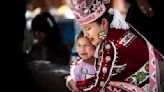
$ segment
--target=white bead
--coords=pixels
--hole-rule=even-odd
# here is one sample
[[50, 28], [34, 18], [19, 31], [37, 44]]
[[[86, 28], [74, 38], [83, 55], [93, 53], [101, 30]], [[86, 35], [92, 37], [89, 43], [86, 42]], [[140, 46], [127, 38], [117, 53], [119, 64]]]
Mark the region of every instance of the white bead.
[[105, 49], [110, 49], [111, 47], [110, 43], [109, 45], [108, 43], [105, 47]]
[[89, 11], [90, 10], [86, 9], [85, 8], [84, 13], [88, 13]]
[[101, 87], [103, 87], [105, 83], [103, 82], [105, 81], [101, 81], [100, 84]]
[[111, 57], [110, 56], [106, 56], [105, 60], [107, 61], [105, 62], [111, 61]]
[[100, 90], [100, 92], [106, 92], [105, 89], [101, 89], [103, 90]]
[[108, 69], [106, 68], [108, 67], [103, 67], [102, 71], [105, 75], [106, 74]]

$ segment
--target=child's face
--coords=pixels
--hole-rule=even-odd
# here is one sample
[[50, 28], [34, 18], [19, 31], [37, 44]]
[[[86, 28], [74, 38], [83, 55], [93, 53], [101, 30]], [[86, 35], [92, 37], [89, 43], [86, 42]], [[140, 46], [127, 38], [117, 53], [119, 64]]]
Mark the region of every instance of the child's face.
[[76, 43], [76, 48], [79, 55], [82, 59], [86, 60], [92, 57], [93, 57], [95, 48], [90, 42], [88, 38], [84, 37], [80, 38], [79, 38]]

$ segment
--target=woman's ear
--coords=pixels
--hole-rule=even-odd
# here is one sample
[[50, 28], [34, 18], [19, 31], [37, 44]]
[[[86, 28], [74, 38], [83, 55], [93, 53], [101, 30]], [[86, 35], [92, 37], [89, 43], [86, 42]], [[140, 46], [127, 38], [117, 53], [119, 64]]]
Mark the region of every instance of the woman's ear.
[[108, 26], [109, 28], [108, 21], [106, 18], [103, 18], [101, 22], [101, 24], [102, 30], [107, 31], [108, 31]]

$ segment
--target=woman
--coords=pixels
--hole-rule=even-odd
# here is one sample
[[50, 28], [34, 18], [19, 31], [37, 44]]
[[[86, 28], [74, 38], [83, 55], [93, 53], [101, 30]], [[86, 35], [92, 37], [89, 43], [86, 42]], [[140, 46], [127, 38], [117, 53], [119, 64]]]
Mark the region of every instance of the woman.
[[[122, 17], [117, 9], [112, 9], [110, 0], [86, 0], [88, 1], [82, 0], [70, 0], [69, 4], [77, 20], [81, 26], [83, 30], [85, 36], [88, 37], [92, 44], [96, 46], [95, 57], [96, 58], [95, 63], [96, 73], [95, 77], [93, 77], [84, 81], [80, 81], [76, 83], [76, 84], [80, 91], [95, 92], [115, 91], [122, 92], [128, 91], [133, 92], [160, 92], [160, 85], [158, 84], [159, 80], [158, 71], [158, 62], [163, 61], [163, 56], [141, 35], [140, 35], [136, 29], [126, 23]], [[70, 83], [73, 84], [72, 80]], [[74, 87], [74, 85], [71, 86]]]

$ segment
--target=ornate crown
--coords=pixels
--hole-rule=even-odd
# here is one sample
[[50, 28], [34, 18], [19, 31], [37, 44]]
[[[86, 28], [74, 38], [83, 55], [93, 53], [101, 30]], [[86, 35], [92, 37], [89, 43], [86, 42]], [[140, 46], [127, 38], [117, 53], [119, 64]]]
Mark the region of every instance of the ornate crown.
[[77, 21], [78, 21], [80, 25], [83, 25], [94, 21], [104, 14], [104, 13], [106, 10], [105, 4], [111, 3], [110, 2], [110, 0], [68, 0], [68, 2], [75, 16]]

